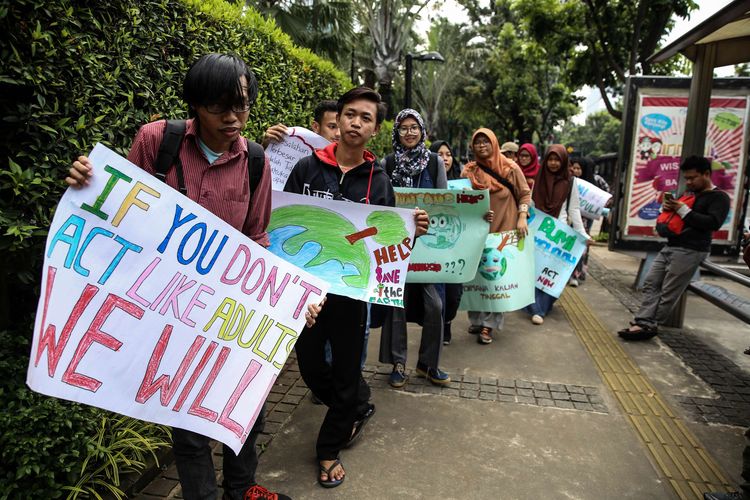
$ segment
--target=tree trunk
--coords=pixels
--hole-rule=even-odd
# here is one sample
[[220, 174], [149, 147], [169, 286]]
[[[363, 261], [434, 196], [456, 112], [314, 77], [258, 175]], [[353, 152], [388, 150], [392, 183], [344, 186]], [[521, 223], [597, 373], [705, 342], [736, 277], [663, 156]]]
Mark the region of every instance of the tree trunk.
[[396, 110], [393, 93], [392, 82], [390, 81], [385, 82], [381, 80], [378, 85], [378, 90], [386, 107], [386, 120], [393, 120], [396, 115]]

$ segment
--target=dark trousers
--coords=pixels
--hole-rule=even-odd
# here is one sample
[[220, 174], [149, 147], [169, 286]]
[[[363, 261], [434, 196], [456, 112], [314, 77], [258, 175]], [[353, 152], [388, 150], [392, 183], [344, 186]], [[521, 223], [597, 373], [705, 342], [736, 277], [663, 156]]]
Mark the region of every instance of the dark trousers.
[[[366, 317], [366, 303], [341, 296], [329, 294], [326, 303], [312, 328], [305, 328], [298, 339], [295, 347], [301, 376], [312, 392], [329, 408], [320, 429], [316, 446], [318, 460], [332, 460], [338, 457], [339, 452], [350, 439], [355, 420], [366, 407], [370, 396], [370, 392], [361, 375], [361, 365]], [[330, 342], [332, 354], [332, 364], [325, 363], [325, 343]]]
[[[172, 433], [174, 454], [182, 488], [182, 494], [185, 500], [217, 500], [218, 492], [210, 444], [211, 438], [188, 430], [173, 428]], [[265, 405], [264, 405], [238, 456], [227, 446], [223, 445], [223, 485], [225, 496], [232, 500], [241, 500], [246, 490], [256, 483], [255, 476], [258, 460], [255, 447], [258, 435], [263, 430], [265, 422]]]

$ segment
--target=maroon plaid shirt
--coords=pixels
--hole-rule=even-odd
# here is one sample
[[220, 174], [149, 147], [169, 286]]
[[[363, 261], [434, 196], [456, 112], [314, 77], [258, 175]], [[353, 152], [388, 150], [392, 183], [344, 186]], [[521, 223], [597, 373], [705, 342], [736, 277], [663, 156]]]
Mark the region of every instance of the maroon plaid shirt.
[[[183, 168], [187, 196], [259, 244], [268, 247], [269, 241], [266, 229], [270, 218], [271, 206], [271, 176], [267, 159], [261, 179], [254, 193], [252, 203], [250, 203], [247, 143], [241, 139], [234, 142], [229, 150], [210, 165], [198, 142], [196, 127], [193, 119], [187, 121], [186, 135], [181, 145], [179, 155]], [[142, 126], [138, 132], [127, 159], [151, 174], [154, 174], [154, 164], [166, 125], [166, 121], [157, 121]], [[176, 169], [172, 168], [167, 174], [166, 181], [172, 187], [178, 189]]]

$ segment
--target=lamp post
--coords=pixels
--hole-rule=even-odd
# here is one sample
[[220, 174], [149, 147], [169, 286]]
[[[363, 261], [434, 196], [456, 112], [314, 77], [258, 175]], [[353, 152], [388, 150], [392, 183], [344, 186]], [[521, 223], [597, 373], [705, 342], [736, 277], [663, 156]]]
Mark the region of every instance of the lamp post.
[[428, 53], [417, 54], [407, 53], [405, 57], [405, 85], [404, 108], [411, 108], [412, 106], [411, 100], [412, 88], [413, 64], [413, 60], [422, 61], [446, 62], [444, 58], [439, 52], [426, 52]]

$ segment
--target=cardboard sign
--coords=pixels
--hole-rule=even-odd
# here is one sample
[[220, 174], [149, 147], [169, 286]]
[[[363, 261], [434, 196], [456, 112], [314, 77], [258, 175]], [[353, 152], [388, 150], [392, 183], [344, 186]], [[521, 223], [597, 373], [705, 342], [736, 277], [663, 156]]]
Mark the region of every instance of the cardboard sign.
[[596, 220], [607, 215], [608, 210], [605, 206], [612, 197], [611, 194], [592, 184], [580, 178], [576, 178], [575, 183], [578, 189], [580, 205], [581, 215], [589, 219]]
[[284, 192], [274, 192], [273, 209], [268, 230], [271, 242], [270, 251], [330, 284], [330, 292], [368, 302], [403, 308], [404, 286], [416, 229], [412, 210], [332, 200]]
[[326, 139], [303, 127], [292, 127], [288, 129], [288, 134], [282, 142], [269, 144], [265, 151], [266, 156], [269, 162], [272, 175], [272, 190], [282, 191], [293, 168], [301, 158], [311, 155], [317, 149], [325, 148], [329, 143]]
[[213, 214], [103, 146], [98, 144], [89, 156], [95, 170], [89, 187], [67, 190], [57, 208], [47, 239], [42, 284], [26, 383], [37, 392], [110, 410], [140, 419], [186, 429], [220, 440], [239, 453], [272, 385], [303, 327], [308, 303], [318, 303], [329, 288], [326, 283], [271, 254]]
[[586, 238], [564, 222], [534, 208], [530, 208], [528, 223], [536, 249], [535, 254], [536, 281], [535, 287], [557, 298], [561, 295], [578, 262], [586, 248]]
[[491, 233], [487, 236], [482, 255], [478, 265], [476, 276], [471, 282], [465, 284], [460, 306], [461, 310], [492, 312], [506, 312], [518, 310], [534, 302], [535, 252], [532, 236], [519, 239], [515, 230], [498, 233]]
[[418, 207], [428, 212], [430, 225], [427, 233], [417, 239], [410, 261], [406, 282], [425, 283], [463, 283], [473, 279], [490, 225], [483, 219], [489, 208], [489, 191], [465, 191], [407, 188], [394, 188], [397, 206], [412, 209]]

